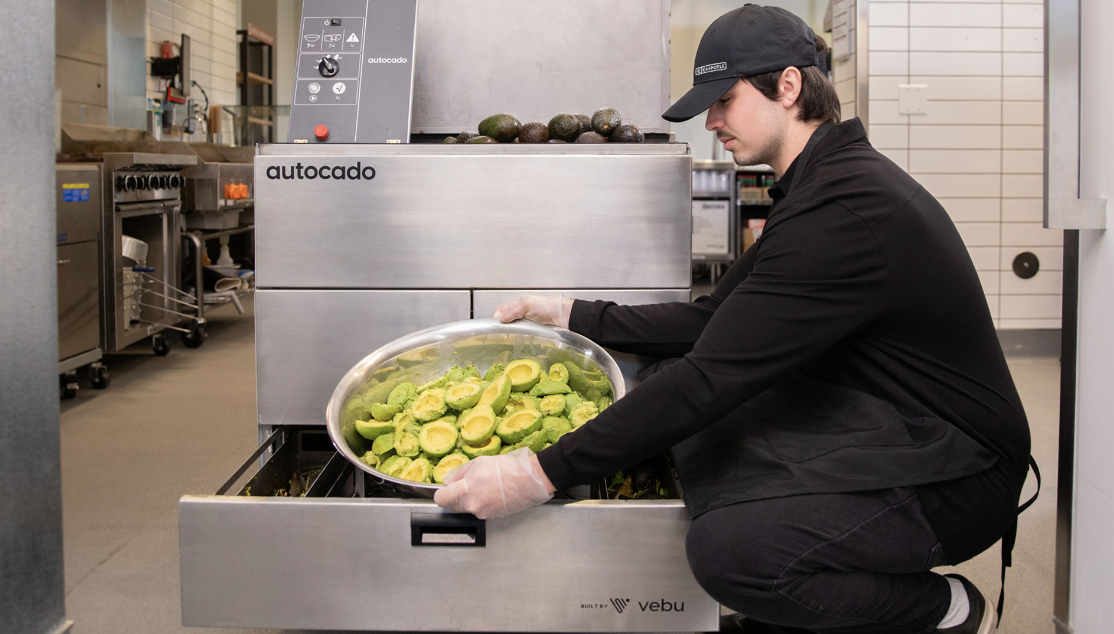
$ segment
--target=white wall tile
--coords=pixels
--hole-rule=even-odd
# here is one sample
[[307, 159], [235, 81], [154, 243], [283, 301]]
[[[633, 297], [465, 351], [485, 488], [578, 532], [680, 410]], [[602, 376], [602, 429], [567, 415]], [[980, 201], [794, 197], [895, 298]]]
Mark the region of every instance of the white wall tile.
[[1063, 232], [1059, 229], [1044, 229], [1040, 223], [1002, 223], [1002, 246], [1036, 247], [1048, 247], [1063, 246]]
[[1005, 52], [1043, 52], [1043, 29], [1003, 29], [1002, 40], [1002, 50]]
[[909, 171], [909, 154], [908, 150], [900, 149], [879, 149], [879, 152], [891, 160], [903, 170], [907, 172]]
[[909, 22], [907, 5], [903, 3], [880, 3], [876, 1], [869, 4], [869, 24], [872, 26], [906, 26]]
[[[856, 74], [855, 54], [851, 54], [847, 59], [835, 61], [832, 68], [833, 76], [838, 79], [852, 77]], [[875, 69], [871, 69], [871, 73], [880, 72]]]
[[977, 270], [998, 270], [998, 265], [1000, 250], [998, 246], [992, 246], [988, 247], [980, 246], [973, 246], [965, 243], [973, 264]]
[[1002, 104], [1002, 121], [1004, 124], [1027, 125], [1043, 125], [1044, 111], [1044, 105], [1042, 101], [1004, 101]]
[[910, 151], [909, 158], [910, 171], [917, 173], [989, 173], [996, 174], [1001, 172], [1001, 151], [996, 149], [992, 150], [932, 150], [916, 149]]
[[911, 125], [909, 131], [909, 147], [915, 149], [996, 149], [1000, 147], [1002, 142], [1002, 126], [929, 126]]
[[927, 113], [919, 115], [905, 115], [912, 124], [935, 125], [996, 125], [1002, 123], [1002, 111], [998, 102], [992, 101], [942, 101], [930, 99], [928, 106]]
[[835, 82], [834, 85], [837, 95], [841, 103], [850, 102], [854, 102], [857, 95], [856, 90], [858, 85], [854, 77], [848, 79]]
[[1062, 320], [1058, 318], [1054, 319], [1000, 319], [998, 328], [1001, 330], [1030, 329], [1060, 329], [1062, 324]]
[[1043, 150], [1043, 126], [1021, 126], [1007, 125], [1002, 127], [1002, 147], [1005, 149], [1032, 149]]
[[872, 74], [869, 79], [869, 95], [872, 100], [897, 100], [899, 95], [898, 90], [899, 85], [911, 83], [907, 76], [880, 76]]
[[1043, 188], [1043, 176], [1040, 174], [1027, 174], [1023, 175], [1009, 174], [1002, 174], [1002, 194], [1003, 198], [1043, 198], [1044, 193]]
[[932, 100], [997, 100], [1002, 98], [1002, 80], [995, 72], [995, 76], [969, 77], [939, 76], [925, 76], [913, 75], [909, 77], [909, 84], [923, 84], [928, 86], [928, 98]]
[[880, 101], [872, 99], [870, 102], [870, 119], [871, 123], [886, 124], [904, 124], [908, 123], [909, 115], [898, 115], [898, 101]]
[[1002, 171], [1008, 173], [1031, 174], [1043, 174], [1043, 152], [1035, 150], [1002, 150]]
[[1059, 319], [1061, 315], [1062, 301], [1060, 295], [1001, 295], [999, 299], [1000, 305], [1000, 316], [1004, 319], [1014, 319], [1018, 318], [1029, 319]]
[[1000, 270], [1012, 270], [1013, 259], [1022, 252], [1031, 252], [1038, 258], [1040, 270], [1063, 271], [1063, 247], [1002, 247], [1001, 254]]
[[1043, 223], [1043, 199], [1037, 198], [1030, 199], [1018, 198], [1012, 199], [1008, 198], [1002, 200], [1002, 222], [1018, 222]]
[[[950, 51], [962, 51], [967, 52], [990, 51], [998, 52], [1002, 50], [1002, 30], [997, 28], [992, 29], [982, 28], [912, 27], [908, 31], [908, 45], [910, 51], [927, 51], [931, 52]], [[874, 46], [872, 38], [871, 43], [872, 50]]]
[[934, 196], [938, 198], [998, 198], [1001, 186], [1002, 175], [996, 174], [919, 174], [914, 172], [910, 174], [927, 189]]
[[[989, 76], [998, 75], [1002, 70], [1003, 61], [1001, 53], [991, 52], [972, 53], [950, 52], [914, 52], [909, 54], [909, 75]], [[1013, 74], [1025, 74], [1020, 71]], [[1014, 55], [1029, 55], [1027, 54], [1010, 54]]]
[[1002, 77], [1002, 98], [1009, 100], [1043, 100], [1043, 76], [1039, 77]]
[[157, 12], [151, 12], [149, 15], [150, 24], [152, 27], [162, 29], [166, 31], [173, 31], [174, 26], [174, 22], [173, 18], [165, 14]]
[[909, 131], [908, 126], [900, 125], [878, 125], [871, 122], [868, 137], [872, 146], [876, 148], [895, 149], [901, 149], [908, 148]]
[[965, 244], [969, 247], [996, 247], [1000, 244], [999, 223], [977, 223], [957, 222], [956, 227]]
[[993, 271], [981, 270], [983, 271], [976, 271], [985, 295], [996, 295], [999, 291], [1001, 275], [1003, 274], [999, 271]]
[[1002, 53], [1002, 71], [1004, 76], [1018, 76], [1043, 77], [1043, 53]]
[[998, 222], [1001, 216], [1000, 212], [1001, 204], [1000, 199], [988, 198], [961, 199], [957, 198], [939, 198], [938, 201], [944, 208], [953, 222]]
[[915, 2], [909, 4], [909, 25], [914, 26], [962, 27], [1002, 27], [1002, 8], [995, 4], [977, 4], [971, 3], [963, 7], [957, 7], [955, 3], [940, 2], [926, 3]]
[[870, 74], [887, 75], [905, 75], [909, 73], [909, 53], [887, 52], [871, 52], [869, 55]]
[[1043, 28], [1044, 22], [1044, 14], [1043, 7], [1035, 4], [1026, 5], [1012, 4], [1005, 4], [1002, 11], [1003, 15], [1003, 26], [1008, 27], [1016, 27]]
[[909, 47], [909, 29], [904, 27], [883, 27], [871, 26], [869, 35], [870, 49], [873, 51], [907, 51]]
[[1063, 278], [1062, 271], [1051, 271], [1041, 268], [1033, 277], [1026, 279], [1019, 277], [1011, 270], [1002, 274], [1000, 289], [1000, 293], [1004, 295], [1029, 295], [1052, 294], [1059, 295], [1062, 291], [1062, 282]]

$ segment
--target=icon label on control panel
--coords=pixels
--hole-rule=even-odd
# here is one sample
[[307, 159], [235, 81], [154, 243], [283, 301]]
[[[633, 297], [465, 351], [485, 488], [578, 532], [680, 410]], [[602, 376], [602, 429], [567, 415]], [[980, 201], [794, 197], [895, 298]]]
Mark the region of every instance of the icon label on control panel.
[[352, 33], [347, 39], [346, 42], [349, 43], [357, 43], [359, 42], [359, 38], [357, 37], [356, 33]]
[[333, 92], [337, 95], [340, 95], [344, 93], [346, 89], [346, 85], [342, 82], [335, 82], [332, 87]]
[[311, 94], [317, 94], [321, 88], [320, 84], [314, 82], [309, 84], [308, 89]]
[[324, 36], [324, 42], [338, 42], [341, 38], [341, 34], [329, 34]]
[[318, 99], [317, 95], [312, 95], [309, 97], [309, 101], [312, 102], [316, 102]]

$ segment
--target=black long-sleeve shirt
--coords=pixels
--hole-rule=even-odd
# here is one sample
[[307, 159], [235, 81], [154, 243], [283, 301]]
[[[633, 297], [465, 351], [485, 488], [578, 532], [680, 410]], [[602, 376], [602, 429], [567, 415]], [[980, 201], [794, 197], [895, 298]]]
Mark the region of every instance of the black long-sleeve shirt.
[[[574, 303], [569, 327], [608, 348], [662, 358], [679, 357], [580, 429], [539, 454], [542, 467], [558, 490], [600, 478], [684, 441], [712, 425], [751, 426], [743, 407], [773, 386], [814, 379], [888, 402], [908, 421], [909, 436], [899, 447], [871, 446], [869, 437], [858, 444], [844, 431], [773, 438], [776, 428], [762, 432], [774, 449], [763, 460], [775, 462], [753, 472], [753, 480], [771, 473], [769, 484], [755, 483], [743, 498], [868, 489], [947, 481], [985, 471], [998, 461], [1023, 472], [1029, 455], [1029, 427], [999, 344], [978, 277], [963, 242], [946, 212], [916, 181], [871, 147], [857, 118], [835, 126], [820, 140], [806, 166], [794, 164], [770, 191], [775, 202], [761, 238], [726, 273], [711, 295], [689, 302], [624, 307], [605, 301]], [[826, 451], [826, 443], [847, 451]], [[796, 453], [786, 443], [801, 443]]]

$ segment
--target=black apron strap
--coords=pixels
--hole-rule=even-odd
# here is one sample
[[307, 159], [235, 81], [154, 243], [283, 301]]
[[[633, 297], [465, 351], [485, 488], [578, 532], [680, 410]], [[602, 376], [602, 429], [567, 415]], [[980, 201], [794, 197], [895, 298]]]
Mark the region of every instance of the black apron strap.
[[[1001, 588], [997, 606], [998, 623], [1000, 627], [1004, 608], [1005, 586], [1006, 568], [1012, 566], [1012, 552], [1017, 538], [1018, 520], [1016, 516], [1011, 526], [1002, 538], [1001, 569]], [[1017, 512], [1018, 516], [1032, 505], [1039, 495], [1041, 484], [1041, 478], [1038, 466], [1034, 458], [1030, 456], [1029, 465], [1033, 470], [1037, 484], [1037, 490], [1031, 498], [1019, 507]]]
[[791, 192], [800, 175], [805, 169], [813, 151], [819, 142], [830, 130], [833, 126], [832, 121], [827, 121], [820, 126], [813, 134], [796, 160], [797, 165], [791, 177], [787, 191], [787, 195]]

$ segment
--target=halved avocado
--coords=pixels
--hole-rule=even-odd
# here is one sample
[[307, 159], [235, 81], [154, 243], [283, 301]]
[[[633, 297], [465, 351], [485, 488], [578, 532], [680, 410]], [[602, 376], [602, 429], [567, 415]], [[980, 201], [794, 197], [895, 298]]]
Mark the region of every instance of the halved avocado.
[[398, 477], [400, 473], [412, 463], [412, 458], [395, 455], [388, 458], [379, 465], [378, 470], [392, 477]]
[[369, 451], [360, 457], [360, 460], [369, 466], [373, 468], [377, 467], [378, 461], [378, 457], [374, 455], [372, 451]]
[[420, 393], [430, 389], [439, 388], [444, 387], [449, 381], [446, 376], [441, 376], [421, 385], [417, 388], [417, 392]]
[[535, 454], [541, 451], [547, 439], [547, 433], [540, 429], [526, 436], [525, 438], [515, 445], [515, 448], [527, 447]]
[[570, 413], [570, 421], [574, 427], [579, 427], [598, 415], [598, 410], [594, 402], [588, 401], [584, 401], [575, 407]]
[[460, 447], [462, 453], [471, 458], [488, 455], [498, 455], [502, 446], [502, 440], [497, 436], [493, 435], [483, 443], [475, 445], [465, 444]]
[[565, 404], [566, 402], [564, 413], [566, 418], [568, 418], [572, 411], [578, 405], [585, 400], [577, 393], [573, 392], [565, 395]]
[[596, 402], [598, 412], [602, 412], [613, 403], [613, 399], [609, 396], [601, 396]]
[[478, 385], [482, 385], [486, 382], [483, 379], [477, 376], [470, 376], [466, 378], [461, 382], [474, 384]]
[[480, 379], [481, 375], [477, 367], [474, 364], [470, 363], [462, 368], [462, 380], [466, 380], [472, 377]]
[[461, 453], [451, 453], [440, 460], [434, 469], [433, 474], [434, 483], [445, 484], [445, 477], [454, 469], [470, 461], [468, 457]]
[[485, 404], [478, 404], [473, 408], [461, 414], [458, 420], [461, 438], [468, 444], [479, 445], [487, 441], [495, 432], [497, 424], [494, 412], [490, 406]]
[[455, 448], [458, 436], [457, 428], [449, 422], [436, 421], [428, 423], [422, 427], [419, 436], [419, 443], [423, 451], [432, 456], [439, 457], [449, 454]]
[[504, 412], [506, 414], [524, 410], [535, 410], [540, 411], [540, 402], [537, 398], [526, 393], [512, 393]]
[[419, 458], [413, 461], [398, 473], [397, 477], [405, 480], [422, 483], [431, 483], [433, 475], [433, 465], [425, 458]]
[[404, 457], [414, 457], [419, 455], [421, 447], [417, 435], [405, 431], [396, 433], [393, 445], [397, 455]]
[[369, 440], [375, 440], [380, 436], [394, 431], [394, 427], [393, 422], [389, 420], [385, 421], [375, 420], [370, 421], [356, 421], [355, 426], [356, 430], [360, 435]]
[[554, 443], [564, 434], [572, 431], [573, 427], [570, 421], [564, 418], [552, 416], [546, 416], [542, 422], [542, 430], [546, 432], [548, 442]]
[[400, 405], [395, 404], [378, 403], [371, 405], [370, 412], [374, 419], [380, 421], [390, 421], [398, 414], [401, 409]]
[[396, 386], [390, 393], [387, 400], [387, 404], [402, 406], [408, 401], [416, 396], [418, 392], [416, 384], [405, 382]]
[[457, 424], [457, 416], [453, 414], [446, 414], [432, 422], [437, 422], [442, 421], [451, 424], [455, 427]]
[[567, 384], [569, 377], [569, 372], [566, 366], [562, 363], [554, 363], [549, 369], [546, 380], [551, 381], [559, 382]]
[[410, 409], [415, 419], [421, 422], [427, 422], [437, 419], [445, 413], [448, 407], [444, 397], [440, 389], [431, 389], [421, 393], [413, 403]]
[[567, 383], [572, 390], [578, 392], [585, 392], [591, 387], [583, 369], [578, 366], [574, 363], [565, 363], [569, 376]]
[[546, 395], [541, 399], [539, 409], [547, 416], [555, 416], [563, 413], [566, 405], [565, 396], [561, 394]]
[[405, 431], [406, 427], [414, 424], [415, 422], [413, 415], [409, 409], [401, 410], [394, 418], [393, 423], [396, 432]]
[[537, 383], [531, 390], [530, 394], [536, 397], [540, 397], [555, 394], [565, 394], [573, 391], [569, 387], [566, 383], [555, 381], [545, 381]]
[[464, 370], [455, 364], [448, 370], [446, 372], [444, 376], [446, 383], [457, 383], [464, 379]]
[[481, 387], [473, 383], [466, 382], [459, 383], [445, 390], [445, 401], [449, 406], [456, 410], [461, 411], [475, 406], [478, 402], [482, 393]]
[[482, 377], [483, 381], [489, 382], [493, 381], [503, 373], [504, 369], [504, 365], [500, 363], [496, 363], [491, 366], [488, 369]]
[[496, 428], [496, 434], [500, 437], [504, 444], [514, 444], [519, 442], [529, 435], [541, 428], [543, 415], [540, 411], [530, 410], [523, 410], [510, 415], [502, 420]]
[[502, 412], [509, 398], [511, 391], [512, 379], [505, 373], [494, 380], [482, 393], [478, 403], [489, 405], [495, 414]]
[[518, 447], [511, 445], [506, 445], [499, 451], [499, 455], [507, 454], [517, 449]]
[[541, 376], [541, 367], [536, 361], [529, 359], [520, 359], [510, 362], [506, 367], [505, 374], [511, 378], [511, 387], [512, 391], [519, 392], [527, 391], [537, 383]]
[[394, 449], [394, 433], [386, 433], [376, 438], [373, 442], [371, 452], [381, 460], [390, 455], [393, 455]]

